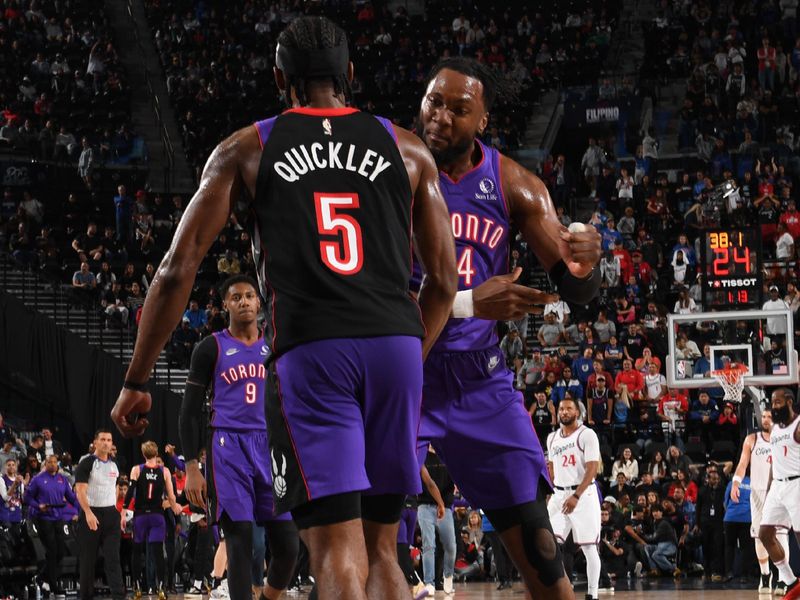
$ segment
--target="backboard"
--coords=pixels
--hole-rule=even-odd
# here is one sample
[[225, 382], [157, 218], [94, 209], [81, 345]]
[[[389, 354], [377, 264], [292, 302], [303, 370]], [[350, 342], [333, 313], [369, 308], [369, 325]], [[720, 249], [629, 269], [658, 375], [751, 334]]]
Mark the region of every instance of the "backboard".
[[[748, 310], [677, 314], [669, 314], [668, 319], [668, 354], [666, 360], [667, 386], [682, 389], [712, 388], [720, 385], [708, 372], [723, 368], [727, 361], [746, 366], [745, 386], [770, 386], [795, 384], [798, 380], [798, 356], [794, 346], [794, 326], [792, 312], [787, 309], [774, 310]], [[690, 341], [694, 342], [698, 355]]]

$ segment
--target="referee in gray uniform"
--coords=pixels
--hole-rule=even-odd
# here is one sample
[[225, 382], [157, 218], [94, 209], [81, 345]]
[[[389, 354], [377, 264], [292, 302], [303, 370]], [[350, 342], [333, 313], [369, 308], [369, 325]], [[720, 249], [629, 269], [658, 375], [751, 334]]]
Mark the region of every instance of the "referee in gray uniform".
[[116, 486], [119, 475], [118, 466], [109, 455], [112, 445], [112, 435], [108, 429], [100, 429], [95, 432], [94, 443], [94, 452], [81, 460], [75, 471], [75, 491], [82, 510], [77, 527], [77, 534], [79, 545], [80, 571], [80, 596], [82, 600], [90, 600], [94, 595], [95, 566], [99, 547], [102, 546], [106, 577], [114, 600], [121, 600], [125, 598], [125, 591], [120, 563], [120, 552], [121, 534], [124, 527], [123, 518], [116, 508]]

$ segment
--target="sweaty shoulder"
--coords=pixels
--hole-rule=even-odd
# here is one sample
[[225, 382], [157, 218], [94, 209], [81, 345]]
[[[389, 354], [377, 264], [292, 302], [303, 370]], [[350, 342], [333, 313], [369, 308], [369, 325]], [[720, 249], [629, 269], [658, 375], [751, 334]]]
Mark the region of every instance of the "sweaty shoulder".
[[395, 132], [397, 136], [397, 144], [405, 165], [409, 178], [412, 191], [416, 190], [423, 173], [431, 169], [436, 173], [438, 172], [435, 162], [430, 152], [423, 142], [417, 136], [405, 129], [399, 127], [395, 127]]
[[253, 198], [255, 191], [256, 183], [261, 157], [261, 142], [256, 128], [250, 125], [235, 132], [220, 142], [209, 159], [209, 165], [216, 159], [237, 167], [242, 180]]
[[501, 181], [503, 191], [509, 203], [509, 208], [512, 213], [516, 210], [520, 210], [523, 206], [544, 208], [549, 201], [549, 194], [543, 181], [537, 176], [512, 159], [500, 153]]

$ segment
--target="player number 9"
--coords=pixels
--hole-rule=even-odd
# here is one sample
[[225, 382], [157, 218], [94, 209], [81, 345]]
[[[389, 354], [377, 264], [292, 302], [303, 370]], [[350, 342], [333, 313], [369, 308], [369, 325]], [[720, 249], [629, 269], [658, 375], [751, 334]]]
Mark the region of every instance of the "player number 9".
[[256, 401], [257, 388], [255, 383], [250, 382], [245, 385], [245, 400], [247, 404], [254, 404]]

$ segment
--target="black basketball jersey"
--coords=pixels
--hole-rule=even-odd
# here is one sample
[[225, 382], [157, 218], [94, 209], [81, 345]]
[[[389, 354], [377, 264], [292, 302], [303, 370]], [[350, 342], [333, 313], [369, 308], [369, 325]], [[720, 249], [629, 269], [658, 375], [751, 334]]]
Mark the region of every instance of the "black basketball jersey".
[[323, 339], [404, 335], [422, 337], [424, 333], [418, 306], [410, 296], [412, 200], [410, 184], [391, 122], [351, 109], [320, 109], [300, 108], [255, 124], [263, 148], [254, 203], [256, 218], [253, 245], [262, 291], [271, 304], [272, 348], [275, 356], [301, 343]]
[[550, 425], [552, 420], [552, 416], [547, 406], [540, 406], [536, 402], [536, 407], [533, 413], [533, 421], [534, 425], [539, 426]]
[[162, 503], [165, 493], [165, 483], [163, 467], [148, 467], [144, 464], [139, 466], [139, 476], [136, 482], [135, 509], [136, 514], [145, 513], [162, 512]]

